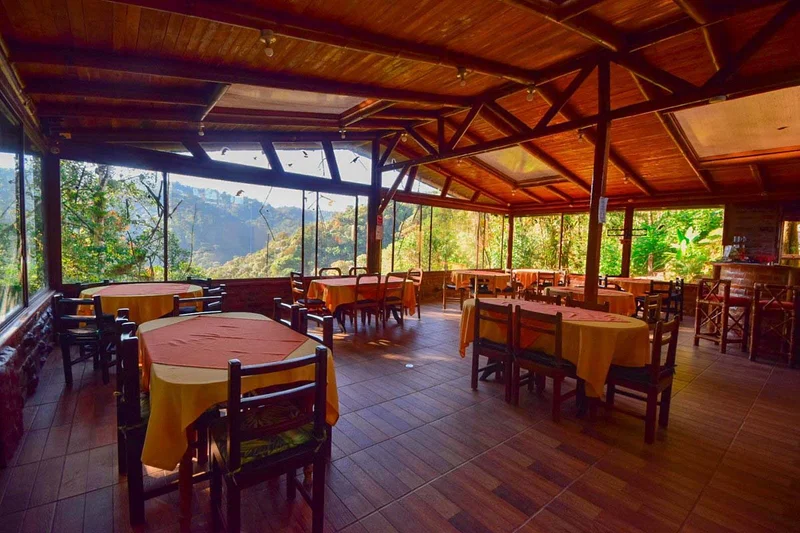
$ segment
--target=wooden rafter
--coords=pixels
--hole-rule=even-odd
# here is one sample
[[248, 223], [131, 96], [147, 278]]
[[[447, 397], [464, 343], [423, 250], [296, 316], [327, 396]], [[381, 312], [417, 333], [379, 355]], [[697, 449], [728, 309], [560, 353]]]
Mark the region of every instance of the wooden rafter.
[[391, 155], [401, 140], [402, 136], [402, 132], [398, 132], [393, 135], [391, 140], [380, 157], [378, 164], [379, 167], [384, 165]]
[[[132, 129], [103, 129], [76, 127], [65, 129], [55, 128], [57, 133], [61, 132], [70, 133], [66, 137], [88, 143], [98, 143], [107, 142], [135, 144], [140, 143], [180, 143], [186, 139], [198, 139], [198, 130], [160, 130], [140, 128]], [[340, 133], [333, 131], [300, 131], [296, 130], [282, 131], [224, 131], [212, 130], [206, 132], [202, 142], [224, 142], [229, 143], [246, 142], [259, 143], [265, 140], [276, 142], [300, 142], [305, 141], [316, 142], [326, 139], [341, 141]], [[384, 130], [376, 131], [353, 131], [347, 133], [347, 140], [372, 140], [390, 135], [394, 132]]]
[[386, 208], [393, 198], [399, 187], [402, 181], [406, 176], [409, 170], [408, 165], [401, 170], [390, 188], [388, 192], [384, 197], [382, 202], [378, 209], [378, 213], [382, 214]]
[[450, 150], [454, 149], [467, 132], [467, 131], [479, 114], [483, 106], [484, 105], [479, 103], [472, 106], [463, 121], [459, 124], [447, 145], [446, 149]]
[[196, 17], [220, 23], [248, 28], [254, 30], [271, 29], [279, 36], [321, 43], [331, 46], [357, 50], [364, 52], [458, 68], [462, 67], [479, 73], [516, 80], [522, 83], [532, 83], [536, 81], [535, 72], [480, 57], [370, 32], [362, 28], [352, 27], [325, 20], [314, 19], [304, 15], [295, 15], [262, 7], [255, 8], [241, 5], [222, 4], [208, 0], [195, 0], [188, 2], [177, 0], [111, 0], [119, 3]]
[[413, 167], [409, 173], [408, 178], [406, 182], [405, 188], [405, 192], [412, 192], [414, 182], [415, 182], [419, 167]]
[[262, 141], [261, 144], [262, 148], [269, 163], [270, 167], [278, 172], [284, 172], [283, 166], [281, 161], [278, 155], [273, 143], [269, 141]]
[[570, 83], [564, 92], [559, 95], [554, 100], [550, 102], [550, 107], [536, 124], [535, 128], [543, 128], [547, 126], [555, 116], [561, 113], [564, 107], [593, 70], [593, 68], [585, 67], [579, 73]]
[[702, 29], [704, 40], [710, 56], [716, 70], [721, 69], [728, 60], [728, 49], [726, 36], [724, 34], [724, 29], [718, 24], [713, 26], [707, 26]]
[[[688, 164], [703, 186], [709, 192], [713, 192], [713, 181], [710, 172], [699, 168], [697, 162], [685, 142], [672, 118], [661, 111], [657, 111], [655, 114], [674, 144]], [[652, 86], [648, 86], [647, 83], [641, 80], [635, 75], [631, 74], [634, 82], [640, 90], [643, 96], [649, 100], [658, 98], [656, 91]]]
[[675, 4], [679, 6], [682, 10], [696, 22], [700, 24], [705, 24], [714, 18], [713, 10], [706, 4], [704, 0], [673, 0]]
[[653, 66], [637, 56], [615, 52], [610, 54], [610, 58], [616, 63], [642, 78], [668, 91], [673, 93], [695, 89], [696, 86], [677, 76], [666, 71]]
[[211, 159], [207, 153], [202, 147], [199, 142], [191, 140], [187, 140], [182, 143], [185, 147], [192, 155], [194, 157], [201, 161], [210, 161]]
[[208, 95], [202, 91], [193, 91], [186, 89], [156, 88], [97, 82], [69, 81], [61, 79], [43, 78], [34, 78], [26, 81], [25, 92], [31, 96], [62, 96], [123, 100], [129, 101], [190, 106], [206, 106], [208, 102]]
[[365, 101], [342, 113], [339, 117], [340, 126], [350, 126], [360, 121], [373, 116], [393, 106], [395, 102], [380, 100]]
[[330, 171], [332, 180], [336, 182], [341, 182], [341, 176], [337, 160], [334, 153], [332, 141], [328, 140], [323, 140], [322, 143], [323, 151], [325, 155], [325, 159]]
[[406, 132], [430, 155], [434, 155], [439, 153], [438, 150], [413, 127], [406, 128]]
[[218, 83], [212, 91], [205, 106], [196, 115], [195, 121], [202, 122], [214, 108], [227, 92], [231, 85], [227, 83]]
[[445, 181], [441, 190], [440, 195], [442, 197], [446, 197], [449, 192], [452, 182], [452, 176], [448, 176]]
[[767, 193], [769, 188], [765, 177], [761, 167], [757, 164], [750, 165], [751, 174], [754, 180], [758, 186], [759, 190], [762, 194]]

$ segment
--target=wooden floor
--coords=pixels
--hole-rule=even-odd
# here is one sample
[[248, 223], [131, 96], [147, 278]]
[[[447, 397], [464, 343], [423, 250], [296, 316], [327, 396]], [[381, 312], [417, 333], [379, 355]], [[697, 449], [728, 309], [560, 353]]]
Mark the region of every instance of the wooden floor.
[[[547, 403], [522, 392], [522, 406], [514, 409], [502, 401], [497, 383], [481, 383], [477, 393], [469, 389], [469, 360], [457, 356], [459, 312], [427, 306], [421, 323], [412, 318], [403, 326], [336, 338], [335, 356], [342, 417], [334, 430], [333, 460], [328, 473], [327, 528], [349, 532], [496, 531], [530, 532], [794, 531], [800, 530], [800, 372], [773, 363], [751, 363], [735, 348], [723, 357], [709, 344], [699, 349], [691, 347], [690, 329], [683, 328], [670, 425], [650, 447], [643, 442], [643, 423], [621, 414], [592, 424], [575, 418], [573, 404], [567, 404], [561, 425], [550, 422]], [[46, 364], [40, 387], [25, 409], [26, 436], [10, 467], [0, 471], [0, 532], [127, 531], [128, 527], [125, 481], [116, 472], [115, 417], [111, 387], [103, 386], [89, 365], [73, 390], [64, 387], [57, 353]], [[242, 517], [248, 531], [309, 531], [310, 511], [300, 498], [291, 505], [285, 500], [282, 481], [272, 482], [245, 492]], [[147, 531], [178, 531], [176, 493], [147, 503]], [[193, 530], [208, 531], [208, 486], [196, 487]], [[151, 470], [147, 482], [162, 483], [175, 473]]]

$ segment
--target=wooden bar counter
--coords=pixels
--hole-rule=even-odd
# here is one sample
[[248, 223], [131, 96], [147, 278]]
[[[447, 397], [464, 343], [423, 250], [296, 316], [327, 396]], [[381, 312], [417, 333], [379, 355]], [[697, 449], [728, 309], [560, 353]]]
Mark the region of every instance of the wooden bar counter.
[[800, 285], [800, 268], [781, 265], [770, 265], [755, 263], [727, 262], [713, 263], [713, 279], [730, 279], [734, 288], [752, 290], [755, 283], [762, 283], [780, 285]]

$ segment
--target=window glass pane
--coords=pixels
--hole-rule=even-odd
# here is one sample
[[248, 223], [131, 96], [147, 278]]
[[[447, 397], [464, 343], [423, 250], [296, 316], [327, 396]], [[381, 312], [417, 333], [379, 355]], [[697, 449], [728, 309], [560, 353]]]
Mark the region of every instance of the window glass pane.
[[514, 235], [512, 255], [512, 268], [558, 269], [559, 264], [558, 258], [561, 215], [556, 215], [518, 217], [514, 218]]
[[606, 224], [603, 227], [603, 234], [601, 244], [600, 271], [600, 275], [619, 276], [622, 270], [622, 234], [624, 227], [624, 212], [620, 211], [607, 212]]
[[[403, 271], [413, 268], [421, 267], [422, 233], [422, 206], [397, 202], [397, 217], [395, 237], [394, 264], [392, 271]], [[383, 266], [383, 271], [389, 272], [388, 266]]]
[[38, 150], [26, 139], [25, 159], [24, 163], [25, 181], [25, 202], [27, 261], [29, 294], [33, 295], [47, 285], [44, 256], [43, 241], [44, 230], [43, 223], [42, 188], [42, 158]]
[[169, 277], [173, 280], [185, 279], [188, 274], [223, 279], [288, 276], [289, 271], [300, 270], [300, 224], [302, 209], [302, 192], [274, 187], [254, 185], [173, 174], [169, 176], [170, 188], [169, 258], [170, 268]]
[[452, 209], [440, 208], [436, 207], [433, 211], [432, 254], [431, 271], [474, 268], [478, 257], [478, 250], [476, 244], [479, 213]]
[[317, 235], [316, 231], [317, 225], [317, 217], [319, 193], [309, 191], [305, 191], [304, 208], [305, 217], [304, 236], [304, 255], [303, 262], [305, 275], [310, 276], [317, 275], [318, 269], [318, 258], [316, 254], [316, 245]]
[[335, 267], [340, 269], [343, 275], [348, 274], [350, 268], [354, 266], [355, 197], [323, 193], [319, 193], [320, 208], [318, 254], [319, 268]]
[[781, 258], [781, 264], [795, 266], [800, 265], [800, 220], [785, 220], [783, 223], [782, 233]]
[[724, 208], [707, 208], [701, 209], [662, 210], [638, 211], [634, 212], [634, 236], [632, 246], [631, 274], [637, 276], [657, 276], [669, 279], [681, 277], [689, 282], [712, 273], [711, 262], [720, 258], [722, 254], [722, 230], [724, 214]]
[[354, 141], [352, 142], [332, 142], [334, 153], [339, 169], [342, 181], [365, 184], [369, 185], [371, 182], [371, 153], [372, 145], [371, 141]]
[[274, 143], [275, 148], [284, 170], [287, 172], [296, 173], [325, 178], [330, 178], [330, 174], [321, 143], [316, 142], [296, 143]]
[[0, 323], [23, 304], [22, 283], [22, 266], [20, 228], [19, 177], [20, 129], [6, 118], [5, 114], [0, 109], [0, 305]]
[[481, 253], [478, 268], [492, 269], [505, 268], [506, 227], [507, 221], [505, 216], [487, 213], [480, 214], [481, 228]]
[[258, 143], [237, 143], [233, 144], [215, 143], [201, 143], [201, 145], [211, 159], [215, 161], [238, 164], [266, 169], [270, 168], [268, 161], [261, 147]]
[[62, 225], [62, 258], [63, 278], [65, 283], [89, 282], [110, 279], [116, 281], [150, 281], [163, 279], [163, 183], [160, 173], [128, 168], [61, 160]]
[[[358, 196], [357, 225], [357, 251], [356, 266], [363, 267], [367, 267], [367, 248], [368, 236], [367, 229], [368, 199], [366, 196]], [[390, 237], [390, 226], [387, 226], [386, 213], [392, 209], [390, 205], [384, 214], [384, 223], [383, 238], [385, 239], [388, 232]]]
[[433, 250], [431, 238], [431, 232], [433, 225], [431, 216], [434, 209], [430, 206], [421, 206], [421, 218], [422, 222], [421, 226], [420, 264], [420, 268], [426, 271], [430, 270], [432, 265], [431, 262]]
[[564, 214], [564, 221], [561, 263], [561, 268], [573, 273], [585, 273], [589, 218], [588, 212], [578, 214]]

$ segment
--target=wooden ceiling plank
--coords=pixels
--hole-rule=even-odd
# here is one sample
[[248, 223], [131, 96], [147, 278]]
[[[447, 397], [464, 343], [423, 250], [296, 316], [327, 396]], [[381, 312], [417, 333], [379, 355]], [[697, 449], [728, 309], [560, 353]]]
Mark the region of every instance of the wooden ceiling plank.
[[[705, 189], [709, 192], [713, 192], [714, 188], [710, 172], [699, 168], [689, 148], [685, 144], [683, 138], [675, 124], [670, 117], [661, 112], [655, 112], [657, 117], [674, 144], [688, 164]], [[649, 100], [656, 99], [658, 95], [653, 87], [649, 86], [635, 75], [631, 72], [631, 76], [644, 97]]]
[[605, 0], [566, 0], [561, 3], [556, 12], [556, 16], [559, 21], [565, 21], [581, 14], [589, 10]]
[[535, 83], [536, 77], [532, 71], [495, 61], [443, 48], [369, 32], [361, 28], [347, 26], [331, 21], [314, 19], [305, 15], [298, 15], [272, 10], [261, 6], [257, 8], [240, 5], [222, 4], [208, 0], [196, 0], [189, 2], [178, 0], [112, 0], [119, 3], [174, 13], [257, 30], [269, 29], [279, 36], [325, 44], [331, 46], [437, 65], [446, 65], [455, 68], [461, 67], [484, 74], [518, 81], [522, 83]]
[[705, 86], [719, 86], [723, 84], [737, 72], [739, 68], [761, 49], [766, 42], [786, 24], [797, 12], [800, 7], [800, 0], [789, 0], [769, 21], [756, 32], [750, 40], [746, 43], [734, 54], [730, 58], [722, 68], [720, 69], [706, 82]]
[[40, 78], [26, 80], [25, 89], [26, 94], [34, 96], [66, 96], [88, 98], [113, 99], [153, 103], [199, 106], [206, 106], [208, 102], [208, 96], [203, 92], [184, 89], [154, 88], [96, 82], [68, 81], [62, 79]]
[[562, 191], [557, 188], [553, 185], [547, 185], [546, 189], [557, 196], [558, 196], [565, 201], [570, 203], [573, 202], [573, 198], [566, 194]]
[[11, 60], [16, 64], [25, 63], [94, 68], [102, 70], [208, 82], [252, 85], [262, 87], [307, 91], [328, 94], [351, 96], [416, 103], [447, 105], [466, 107], [472, 104], [468, 98], [455, 96], [381, 87], [368, 84], [345, 82], [286, 73], [265, 72], [170, 59], [133, 56], [86, 50], [78, 50], [16, 43], [9, 45], [12, 51]]
[[536, 124], [535, 128], [543, 128], [547, 126], [555, 116], [561, 113], [564, 107], [577, 90], [591, 73], [595, 68], [585, 67], [579, 73], [570, 83], [564, 92], [561, 93], [557, 98], [550, 102], [550, 107]]
[[230, 87], [230, 84], [224, 83], [220, 83], [215, 86], [210, 95], [207, 104], [197, 115], [196, 122], [202, 122], [214, 108], [227, 92]]
[[479, 114], [483, 106], [480, 102], [471, 107], [465, 118], [457, 128], [447, 145], [447, 150], [453, 150], [457, 145]]

